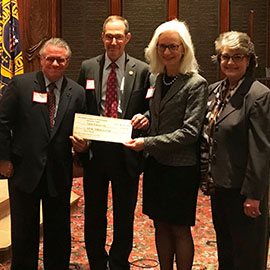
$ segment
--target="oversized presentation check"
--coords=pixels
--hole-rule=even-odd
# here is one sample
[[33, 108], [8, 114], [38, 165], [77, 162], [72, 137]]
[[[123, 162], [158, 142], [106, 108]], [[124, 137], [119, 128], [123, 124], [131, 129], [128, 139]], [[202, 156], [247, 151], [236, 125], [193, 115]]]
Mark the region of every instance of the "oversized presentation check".
[[132, 129], [131, 120], [112, 118], [108, 117], [76, 113], [75, 116], [73, 130], [73, 135], [77, 135], [85, 139], [103, 141], [120, 143], [127, 142], [131, 140]]

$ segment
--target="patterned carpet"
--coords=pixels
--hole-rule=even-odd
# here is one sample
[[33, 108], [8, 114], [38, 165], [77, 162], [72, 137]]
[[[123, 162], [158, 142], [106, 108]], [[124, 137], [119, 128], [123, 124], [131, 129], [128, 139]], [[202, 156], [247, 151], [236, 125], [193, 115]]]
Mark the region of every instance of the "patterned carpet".
[[[209, 197], [203, 195], [199, 193], [197, 212], [197, 217], [196, 226], [192, 228], [195, 246], [195, 253], [194, 262], [192, 270], [217, 270], [217, 259], [215, 238], [215, 234], [211, 220], [211, 214]], [[138, 203], [136, 209], [134, 228], [134, 240], [133, 249], [130, 257], [131, 269], [134, 270], [146, 268], [152, 270], [159, 269], [159, 266], [154, 241], [154, 231], [152, 221], [148, 219], [148, 217], [142, 214], [142, 201], [141, 196], [142, 192], [140, 180]], [[82, 178], [75, 178], [74, 180], [73, 191], [81, 196], [77, 206], [73, 209], [71, 221], [72, 231], [72, 251], [70, 269], [84, 270], [88, 270], [89, 268], [84, 245], [83, 228], [83, 223], [84, 217], [83, 213], [84, 201], [82, 189]], [[107, 247], [109, 248], [112, 238], [112, 212], [111, 193], [109, 193], [108, 218]], [[7, 262], [0, 266], [0, 270], [6, 270], [10, 269], [10, 263]], [[42, 258], [41, 258], [39, 270], [43, 269], [42, 266]], [[41, 244], [40, 253], [40, 258], [42, 255], [42, 246]]]

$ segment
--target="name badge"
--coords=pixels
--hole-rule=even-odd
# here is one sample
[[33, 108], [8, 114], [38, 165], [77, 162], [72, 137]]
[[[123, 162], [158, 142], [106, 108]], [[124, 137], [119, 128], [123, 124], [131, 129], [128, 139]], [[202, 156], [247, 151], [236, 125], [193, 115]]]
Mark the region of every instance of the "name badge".
[[95, 88], [95, 86], [94, 79], [87, 79], [86, 84], [86, 90], [94, 90]]
[[47, 93], [45, 93], [35, 92], [34, 90], [33, 95], [33, 101], [39, 103], [47, 103]]
[[150, 89], [149, 87], [145, 98], [148, 98], [146, 99], [153, 97], [155, 89], [156, 88], [150, 87]]

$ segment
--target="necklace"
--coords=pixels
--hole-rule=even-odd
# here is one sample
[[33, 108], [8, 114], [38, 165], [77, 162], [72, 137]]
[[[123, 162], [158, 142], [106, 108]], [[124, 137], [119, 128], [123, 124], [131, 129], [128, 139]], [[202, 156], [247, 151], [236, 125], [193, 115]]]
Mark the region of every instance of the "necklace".
[[177, 80], [178, 76], [179, 75], [174, 76], [174, 78], [172, 79], [173, 80], [167, 83], [165, 80], [165, 73], [163, 73], [163, 79], [162, 77], [163, 83], [164, 85], [169, 86], [171, 85]]

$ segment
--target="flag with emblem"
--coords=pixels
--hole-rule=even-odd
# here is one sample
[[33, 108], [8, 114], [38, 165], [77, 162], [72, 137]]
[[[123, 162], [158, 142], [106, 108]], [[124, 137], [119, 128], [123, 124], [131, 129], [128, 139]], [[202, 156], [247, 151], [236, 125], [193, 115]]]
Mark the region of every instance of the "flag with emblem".
[[15, 75], [24, 73], [22, 52], [20, 43], [19, 30], [18, 9], [17, 0], [0, 0], [0, 48], [1, 65], [0, 68], [0, 99], [10, 79]]

